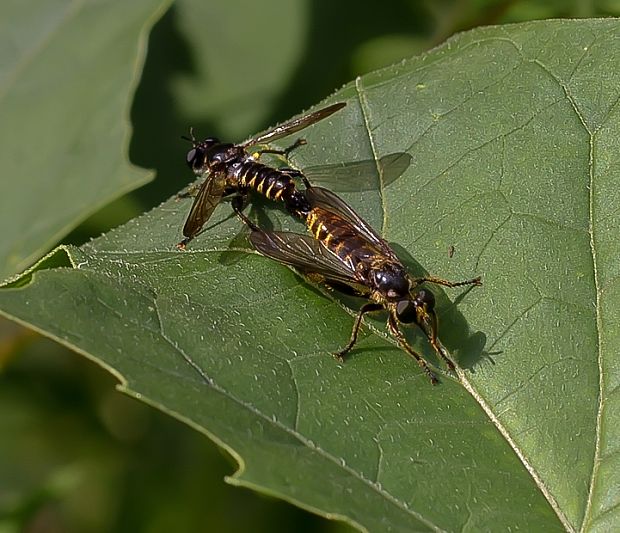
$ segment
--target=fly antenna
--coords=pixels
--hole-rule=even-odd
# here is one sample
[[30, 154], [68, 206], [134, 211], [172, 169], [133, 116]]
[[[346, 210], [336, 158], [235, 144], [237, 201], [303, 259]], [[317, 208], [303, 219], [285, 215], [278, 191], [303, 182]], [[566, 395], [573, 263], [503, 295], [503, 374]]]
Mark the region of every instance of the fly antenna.
[[181, 136], [181, 138], [190, 142], [195, 145], [196, 143], [196, 138], [195, 138], [193, 126], [190, 126], [189, 131], [190, 138], [184, 135]]

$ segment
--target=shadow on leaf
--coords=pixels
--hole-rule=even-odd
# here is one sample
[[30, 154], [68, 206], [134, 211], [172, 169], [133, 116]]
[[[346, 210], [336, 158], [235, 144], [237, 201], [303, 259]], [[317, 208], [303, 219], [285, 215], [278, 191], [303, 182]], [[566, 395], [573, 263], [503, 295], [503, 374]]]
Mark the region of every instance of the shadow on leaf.
[[[484, 351], [487, 340], [487, 335], [481, 331], [472, 332], [466, 319], [458, 309], [458, 304], [466, 298], [474, 296], [475, 292], [474, 285], [463, 288], [447, 289], [451, 292], [461, 290], [452, 301], [444, 288], [437, 285], [432, 285], [432, 290], [436, 300], [436, 307], [439, 320], [439, 337], [442, 343], [452, 355], [458, 353], [455, 361], [459, 366], [470, 370], [479, 364], [481, 359], [486, 355]], [[430, 274], [411, 255], [408, 251], [398, 244], [390, 243], [390, 244], [413, 277], [421, 277]]]

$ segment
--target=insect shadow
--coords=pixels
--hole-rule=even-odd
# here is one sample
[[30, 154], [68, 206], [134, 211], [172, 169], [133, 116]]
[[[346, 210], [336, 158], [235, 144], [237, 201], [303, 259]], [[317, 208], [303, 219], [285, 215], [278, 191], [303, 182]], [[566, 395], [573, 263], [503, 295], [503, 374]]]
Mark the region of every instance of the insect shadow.
[[[439, 337], [442, 343], [451, 354], [457, 354], [456, 360], [458, 365], [471, 371], [485, 359], [495, 364], [491, 356], [500, 352], [491, 353], [484, 350], [487, 343], [487, 335], [481, 331], [473, 332], [466, 319], [458, 308], [459, 303], [467, 298], [475, 297], [476, 288], [471, 285], [460, 292], [451, 300], [447, 291], [434, 285], [432, 289], [436, 299], [439, 324]], [[429, 274], [411, 255], [405, 248], [395, 243], [389, 243], [405, 265], [413, 278], [422, 277]], [[448, 289], [449, 292], [455, 289]], [[484, 285], [484, 275], [482, 280]]]
[[312, 166], [301, 170], [307, 178], [314, 186], [321, 186], [337, 192], [354, 192], [372, 190], [377, 190], [381, 186], [385, 187], [392, 183], [402, 176], [411, 164], [413, 157], [407, 152], [395, 152], [383, 156], [377, 160], [373, 159], [326, 165]]
[[[312, 166], [301, 170], [307, 178], [313, 185], [325, 187], [337, 192], [351, 192], [375, 190], [385, 187], [399, 179], [409, 167], [413, 159], [411, 155], [405, 152], [396, 152], [385, 155], [377, 160], [371, 159], [335, 164]], [[269, 201], [260, 195], [255, 194], [251, 196], [249, 216], [262, 228], [266, 230], [282, 229], [275, 226], [272, 221], [266, 214], [266, 208], [275, 208], [282, 212], [286, 212], [282, 204]], [[240, 249], [248, 247], [247, 232], [242, 224], [240, 230], [230, 242], [230, 248]], [[235, 265], [246, 255], [241, 252], [227, 252], [222, 254], [219, 260], [221, 264], [228, 266]], [[213, 228], [223, 221], [208, 227], [205, 231]], [[235, 216], [232, 212], [224, 220]], [[299, 233], [306, 231], [301, 225]]]

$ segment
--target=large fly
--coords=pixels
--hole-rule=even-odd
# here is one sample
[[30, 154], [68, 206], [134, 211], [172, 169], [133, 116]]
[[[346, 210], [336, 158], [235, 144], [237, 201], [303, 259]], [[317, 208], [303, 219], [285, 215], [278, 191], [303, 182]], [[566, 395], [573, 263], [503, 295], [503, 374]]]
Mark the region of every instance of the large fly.
[[345, 107], [346, 103], [340, 102], [291, 120], [264, 133], [239, 144], [225, 143], [216, 138], [208, 138], [201, 141], [196, 140], [191, 131], [189, 140], [193, 144], [187, 155], [187, 163], [197, 176], [206, 176], [199, 188], [183, 228], [184, 239], [176, 246], [182, 249], [198, 234], [224, 196], [233, 194], [244, 201], [250, 191], [255, 191], [271, 200], [283, 201], [286, 209], [295, 216], [299, 216], [299, 208], [306, 204], [302, 191], [297, 190], [294, 179], [302, 176], [300, 171], [288, 168], [279, 169], [260, 163], [257, 159], [262, 154], [268, 153], [286, 156], [294, 149], [306, 143], [301, 138], [285, 150], [263, 149], [250, 154], [247, 149], [255, 145], [263, 145], [299, 131], [329, 116]]
[[390, 332], [405, 351], [414, 358], [433, 383], [437, 383], [437, 379], [424, 358], [411, 347], [400, 328], [401, 324], [416, 324], [424, 334], [435, 351], [451, 371], [456, 368], [438, 338], [438, 323], [433, 292], [420, 285], [427, 283], [448, 287], [457, 287], [467, 285], [481, 285], [481, 277], [459, 282], [453, 282], [432, 276], [412, 278], [387, 242], [343, 200], [328, 189], [313, 186], [302, 176], [306, 188], [303, 194], [306, 202], [301, 204], [298, 215], [303, 218], [312, 237], [295, 233], [263, 230], [242, 213], [243, 203], [241, 199], [233, 198], [233, 209], [251, 230], [250, 242], [261, 254], [294, 268], [312, 281], [368, 299], [356, 316], [348, 345], [333, 354], [340, 360], [355, 346], [364, 314], [387, 310], [387, 325]]

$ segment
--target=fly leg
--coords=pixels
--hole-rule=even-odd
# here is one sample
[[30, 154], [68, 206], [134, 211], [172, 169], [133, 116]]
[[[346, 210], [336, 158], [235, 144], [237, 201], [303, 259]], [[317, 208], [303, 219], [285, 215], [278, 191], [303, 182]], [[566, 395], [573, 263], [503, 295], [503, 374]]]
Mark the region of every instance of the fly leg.
[[411, 280], [414, 287], [425, 282], [448, 287], [452, 288], [466, 285], [481, 286], [482, 284], [480, 276], [469, 280], [458, 282], [453, 282], [440, 278], [431, 276], [427, 277], [415, 278]]
[[247, 194], [237, 194], [231, 198], [231, 205], [234, 212], [252, 231], [260, 231], [260, 228], [252, 221], [242, 212], [247, 202]]
[[421, 356], [410, 346], [405, 337], [398, 327], [397, 319], [390, 313], [388, 320], [388, 328], [397, 340], [402, 348], [417, 361], [418, 364], [429, 378], [433, 385], [438, 384], [438, 380], [434, 373], [430, 369], [425, 359]]
[[362, 306], [356, 317], [353, 327], [349, 343], [342, 349], [332, 354], [339, 362], [344, 362], [344, 356], [352, 349], [356, 342], [363, 316], [367, 313], [379, 311], [385, 309], [382, 304], [372, 302], [368, 302]]
[[242, 213], [247, 204], [248, 195], [239, 193], [234, 195], [231, 199], [231, 205], [233, 210], [236, 215], [240, 217], [242, 221], [251, 227], [254, 226], [254, 223]]
[[448, 356], [446, 350], [436, 337], [435, 339], [430, 341], [431, 344], [435, 350], [440, 356], [445, 363], [449, 370], [456, 373], [456, 368], [454, 363], [452, 361]]
[[277, 169], [281, 172], [292, 178], [299, 178], [305, 181], [307, 181], [305, 177], [301, 171], [299, 170], [287, 167], [284, 167]]
[[422, 330], [428, 338], [429, 342], [435, 351], [445, 363], [450, 371], [455, 371], [455, 366], [448, 356], [445, 348], [443, 347], [438, 339], [437, 334], [438, 327], [436, 314], [433, 310], [429, 312], [430, 326], [430, 334], [420, 323], [416, 323]]
[[265, 154], [273, 154], [280, 155], [284, 156], [287, 160], [290, 152], [303, 145], [307, 144], [306, 140], [302, 138], [298, 138], [292, 145], [283, 150], [273, 149], [265, 149], [257, 151], [252, 155], [256, 158], [260, 157], [260, 155]]
[[302, 175], [299, 176], [302, 180], [303, 183], [306, 188], [307, 189], [312, 188], [312, 185], [306, 177], [306, 176], [302, 174]]

